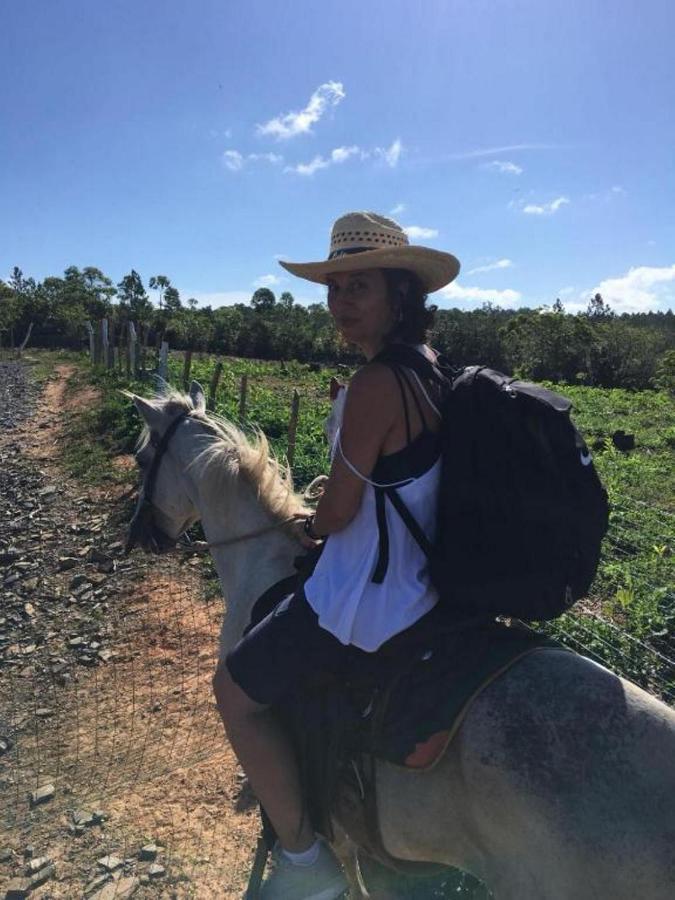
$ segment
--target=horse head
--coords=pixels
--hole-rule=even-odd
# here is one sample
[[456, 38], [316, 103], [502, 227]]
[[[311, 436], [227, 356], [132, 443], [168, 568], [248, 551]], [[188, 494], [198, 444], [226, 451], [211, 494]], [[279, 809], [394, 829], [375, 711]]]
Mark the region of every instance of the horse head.
[[171, 549], [182, 534], [199, 519], [194, 488], [186, 475], [186, 462], [177, 451], [177, 433], [194, 426], [195, 419], [202, 430], [207, 423], [203, 420], [206, 410], [204, 391], [197, 381], [193, 381], [188, 396], [168, 395], [151, 400], [133, 394], [129, 394], [144, 421], [145, 426], [140, 439], [136, 457], [143, 479], [135, 514], [130, 525], [126, 549], [127, 553], [136, 545], [155, 553]]

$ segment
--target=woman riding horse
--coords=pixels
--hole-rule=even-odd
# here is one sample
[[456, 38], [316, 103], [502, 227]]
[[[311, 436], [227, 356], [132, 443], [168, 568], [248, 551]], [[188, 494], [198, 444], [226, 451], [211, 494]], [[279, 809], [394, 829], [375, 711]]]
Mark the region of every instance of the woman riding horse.
[[368, 362], [351, 379], [333, 448], [331, 470], [315, 513], [297, 524], [298, 534], [306, 548], [326, 541], [318, 564], [303, 588], [287, 599], [243, 637], [217, 669], [213, 684], [218, 707], [230, 742], [278, 836], [275, 866], [261, 889], [263, 898], [320, 898], [326, 900], [340, 896], [348, 885], [338, 861], [313, 831], [305, 808], [294, 751], [270, 708], [319, 671], [339, 671], [345, 660], [369, 656], [372, 662], [392, 638], [416, 626], [436, 605], [438, 597], [428, 578], [425, 556], [397, 513], [386, 510], [390, 562], [382, 579], [372, 580], [380, 548], [374, 486], [397, 485], [402, 498], [430, 539], [434, 533], [440, 466], [438, 399], [431, 385], [425, 385], [412, 373], [397, 377], [388, 365], [371, 361], [390, 343], [405, 343], [434, 358], [424, 341], [434, 313], [425, 306], [427, 295], [455, 279], [460, 263], [451, 254], [409, 244], [406, 234], [394, 220], [368, 211], [343, 215], [333, 226], [328, 261], [303, 264], [280, 263], [293, 274], [327, 286], [328, 307], [342, 337], [359, 348]]

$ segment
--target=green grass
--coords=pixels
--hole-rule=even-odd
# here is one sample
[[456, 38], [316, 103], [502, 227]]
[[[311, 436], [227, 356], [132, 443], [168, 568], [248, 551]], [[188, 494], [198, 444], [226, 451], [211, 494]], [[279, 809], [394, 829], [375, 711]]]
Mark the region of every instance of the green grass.
[[[652, 690], [675, 700], [675, 668], [658, 654], [675, 658], [675, 468], [673, 464], [675, 425], [675, 398], [667, 392], [611, 390], [574, 386], [549, 385], [574, 401], [574, 418], [590, 445], [602, 440], [603, 448], [593, 452], [596, 466], [609, 494], [612, 508], [610, 530], [605, 542], [601, 564], [589, 599], [572, 613], [544, 627], [570, 644]], [[293, 390], [297, 388], [301, 398], [294, 470], [295, 485], [302, 489], [315, 475], [328, 471], [328, 451], [322, 424], [329, 411], [329, 380], [338, 370], [328, 367], [314, 372], [308, 364], [269, 362], [227, 358], [215, 402], [215, 412], [237, 422], [241, 376], [247, 374], [249, 386], [245, 427], [257, 426], [266, 433], [276, 453], [283, 458], [287, 448], [287, 431]], [[130, 480], [134, 476], [115, 468], [111, 461], [115, 454], [132, 452], [141, 424], [132, 404], [119, 393], [123, 387], [148, 396], [154, 392], [152, 379], [130, 382], [121, 374], [84, 369], [79, 383], [92, 382], [101, 392], [101, 403], [76, 417], [70, 427], [66, 457], [71, 471], [91, 482]], [[191, 375], [208, 391], [215, 359], [194, 357]], [[616, 450], [608, 438], [618, 429], [635, 435], [636, 450], [626, 453]], [[182, 387], [183, 354], [172, 354], [169, 365], [169, 381]]]

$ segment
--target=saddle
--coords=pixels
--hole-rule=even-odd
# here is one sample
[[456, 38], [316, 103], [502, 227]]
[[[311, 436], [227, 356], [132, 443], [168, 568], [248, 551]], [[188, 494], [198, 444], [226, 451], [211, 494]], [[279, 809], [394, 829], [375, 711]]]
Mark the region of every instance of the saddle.
[[[432, 768], [442, 757], [458, 729], [474, 697], [524, 655], [541, 647], [560, 646], [554, 641], [523, 625], [479, 619], [450, 620], [446, 610], [438, 607], [405, 634], [388, 642], [386, 653], [378, 652], [377, 665], [351, 671], [347, 680], [340, 680], [331, 672], [318, 672], [275, 709], [295, 748], [303, 790], [314, 830], [333, 840], [332, 820], [337, 820], [355, 844], [371, 858], [400, 874], [429, 876], [446, 870], [443, 866], [398, 860], [385, 850], [379, 825], [375, 772], [377, 759], [419, 771]], [[252, 621], [258, 621], [298, 586], [298, 576], [292, 576], [269, 589], [255, 605]], [[264, 833], [269, 847], [276, 838], [263, 812]]]

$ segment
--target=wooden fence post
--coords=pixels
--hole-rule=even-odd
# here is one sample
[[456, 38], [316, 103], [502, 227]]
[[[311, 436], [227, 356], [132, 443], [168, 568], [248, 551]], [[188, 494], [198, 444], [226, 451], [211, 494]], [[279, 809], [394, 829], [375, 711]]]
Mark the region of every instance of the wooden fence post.
[[159, 377], [168, 382], [168, 357], [169, 345], [167, 341], [162, 341], [159, 352], [158, 373]]
[[101, 319], [101, 335], [102, 357], [101, 362], [104, 368], [110, 368], [110, 352], [108, 318]]
[[243, 422], [246, 415], [247, 392], [248, 384], [248, 378], [247, 374], [243, 374], [241, 378], [239, 408], [239, 419]]
[[30, 338], [33, 327], [33, 322], [30, 322], [28, 329], [23, 341], [17, 351], [17, 358], [21, 357], [22, 353], [27, 345]]
[[90, 360], [92, 366], [95, 365], [95, 343], [94, 330], [90, 321], [86, 321], [85, 325], [88, 335], [89, 340], [89, 344]]
[[183, 374], [183, 388], [186, 393], [188, 391], [190, 383], [190, 376], [193, 350], [189, 349], [185, 351]]
[[297, 428], [298, 424], [300, 400], [300, 396], [296, 388], [294, 389], [292, 398], [291, 413], [288, 430], [288, 440], [287, 457], [288, 463], [292, 468], [295, 452]]
[[135, 379], [138, 373], [137, 354], [137, 335], [134, 323], [130, 321], [128, 323], [128, 334], [129, 368], [130, 376]]
[[215, 406], [215, 400], [219, 383], [223, 368], [223, 363], [221, 359], [217, 361], [210, 383], [208, 398], [208, 409], [213, 410]]
[[140, 365], [139, 367], [141, 372], [145, 374], [146, 366], [147, 351], [149, 332], [149, 326], [139, 325], [140, 347]]

